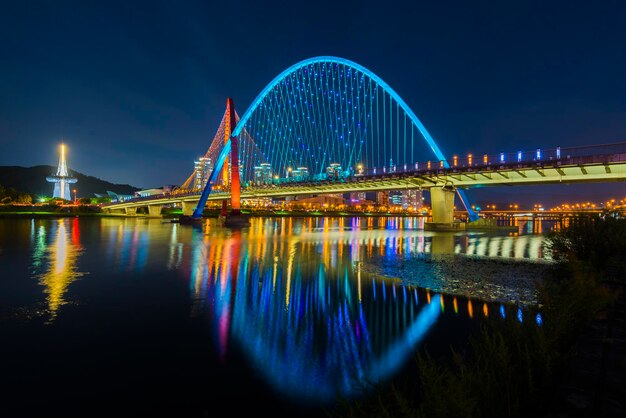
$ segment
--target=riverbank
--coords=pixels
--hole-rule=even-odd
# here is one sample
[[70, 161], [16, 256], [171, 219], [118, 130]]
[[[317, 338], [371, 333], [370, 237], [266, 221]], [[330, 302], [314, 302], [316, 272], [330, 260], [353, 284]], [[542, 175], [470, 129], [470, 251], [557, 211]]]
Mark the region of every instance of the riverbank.
[[[11, 207], [0, 208], [0, 218], [37, 218], [74, 217], [107, 217], [139, 219], [152, 219], [161, 218], [167, 220], [176, 220], [183, 215], [181, 210], [166, 210], [158, 216], [151, 216], [147, 213], [126, 214], [122, 213], [106, 213], [98, 206], [79, 205], [75, 206], [49, 207], [49, 210], [28, 210], [37, 206], [26, 206], [17, 208]], [[359, 217], [366, 218], [420, 218], [427, 222], [431, 218], [423, 214], [405, 213], [375, 212], [318, 211], [302, 211], [294, 210], [290, 211], [270, 210], [243, 210], [242, 213], [251, 217], [276, 218], [320, 218], [324, 217], [347, 218]], [[462, 222], [464, 228], [458, 230], [464, 230], [474, 232], [501, 232], [516, 233], [520, 230], [517, 226], [497, 225], [495, 219], [481, 219], [473, 222]], [[212, 219], [221, 217], [221, 209], [206, 209], [203, 214], [203, 218]]]

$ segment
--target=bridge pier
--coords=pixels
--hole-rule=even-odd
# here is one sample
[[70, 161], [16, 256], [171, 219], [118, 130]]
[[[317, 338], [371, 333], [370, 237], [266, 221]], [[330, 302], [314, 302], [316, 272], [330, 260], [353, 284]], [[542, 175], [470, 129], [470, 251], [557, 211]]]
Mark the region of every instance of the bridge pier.
[[454, 188], [448, 187], [433, 187], [430, 189], [432, 218], [432, 222], [427, 222], [423, 225], [425, 230], [436, 231], [448, 231], [465, 230], [465, 223], [454, 223], [454, 202], [455, 192]]
[[127, 215], [136, 215], [137, 209], [137, 207], [127, 207], [124, 209], [124, 213]]
[[161, 215], [162, 205], [148, 205], [148, 210], [150, 218], [151, 217], [161, 217]]
[[195, 204], [191, 202], [182, 201], [181, 203], [182, 207], [182, 211], [184, 216], [191, 216], [195, 210], [196, 204]]
[[455, 246], [454, 238], [454, 234], [442, 234], [438, 235], [433, 235], [431, 238], [431, 255], [443, 255], [454, 254], [454, 244]]

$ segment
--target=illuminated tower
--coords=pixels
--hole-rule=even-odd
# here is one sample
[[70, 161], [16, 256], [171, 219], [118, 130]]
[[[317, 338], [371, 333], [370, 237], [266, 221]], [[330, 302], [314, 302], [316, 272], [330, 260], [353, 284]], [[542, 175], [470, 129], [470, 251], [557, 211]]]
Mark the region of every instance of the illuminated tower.
[[61, 143], [60, 150], [60, 157], [56, 175], [46, 177], [48, 182], [55, 183], [53, 195], [54, 198], [61, 198], [67, 200], [71, 200], [71, 197], [69, 184], [78, 182], [76, 178], [70, 177], [68, 172], [65, 155], [65, 145]]

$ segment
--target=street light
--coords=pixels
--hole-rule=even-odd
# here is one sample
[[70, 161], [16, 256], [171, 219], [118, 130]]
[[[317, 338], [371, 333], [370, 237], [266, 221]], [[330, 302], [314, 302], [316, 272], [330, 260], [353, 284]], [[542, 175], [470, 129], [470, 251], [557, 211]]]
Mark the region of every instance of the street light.
[[77, 200], [77, 190], [75, 189], [73, 189], [74, 197], [74, 203], [76, 206]]

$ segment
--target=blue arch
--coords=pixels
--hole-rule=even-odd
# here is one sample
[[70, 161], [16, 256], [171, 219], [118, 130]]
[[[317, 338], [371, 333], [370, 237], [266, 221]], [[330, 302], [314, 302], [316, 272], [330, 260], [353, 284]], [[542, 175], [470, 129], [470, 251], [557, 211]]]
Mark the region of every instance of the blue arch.
[[366, 68], [352, 61], [343, 58], [331, 56], [319, 56], [306, 59], [295, 64], [283, 71], [276, 77], [265, 87], [248, 108], [238, 123], [232, 134], [237, 137], [241, 132], [248, 120], [263, 100], [273, 88], [289, 75], [299, 69], [315, 63], [336, 63], [345, 65], [353, 68], [366, 75], [373, 80], [381, 87], [388, 92], [410, 118], [423, 136], [439, 161], [444, 161], [444, 165], [447, 169], [449, 165], [444, 155], [439, 148], [424, 126], [414, 113], [398, 94], [385, 82], [375, 74]]
[[[255, 99], [240, 119], [232, 133], [232, 136], [237, 137], [240, 135], [246, 123], [267, 95], [283, 80], [288, 76], [299, 69], [315, 63], [335, 63], [348, 66], [364, 74], [373, 80], [389, 94], [400, 106], [420, 132], [439, 161], [442, 161], [445, 168], [449, 168], [450, 166], [445, 156], [419, 119], [399, 95], [383, 80], [371, 71], [357, 63], [344, 58], [332, 56], [318, 56], [303, 60], [289, 67], [283, 71], [270, 82], [260, 93]], [[478, 215], [473, 211], [463, 190], [456, 189], [468, 213], [470, 220], [473, 221], [478, 219]], [[204, 191], [194, 215], [201, 216], [202, 211], [210, 190], [207, 191], [208, 186]], [[230, 148], [225, 146], [217, 161], [224, 160]], [[218, 171], [218, 167], [215, 166], [214, 171]], [[211, 183], [208, 181], [207, 186]]]

